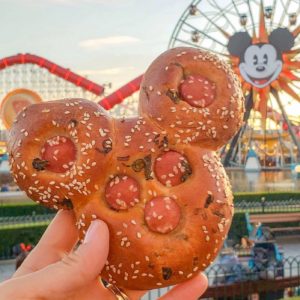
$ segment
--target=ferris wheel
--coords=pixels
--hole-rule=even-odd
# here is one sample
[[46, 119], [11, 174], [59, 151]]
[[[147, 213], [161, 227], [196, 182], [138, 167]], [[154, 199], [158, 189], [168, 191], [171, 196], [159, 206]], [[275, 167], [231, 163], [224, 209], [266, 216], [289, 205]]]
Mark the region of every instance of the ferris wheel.
[[180, 46], [190, 46], [214, 52], [228, 61], [240, 79], [245, 97], [246, 112], [244, 117], [245, 125], [222, 151], [225, 166], [245, 166], [250, 151], [256, 152], [263, 167], [285, 167], [293, 163], [299, 162], [300, 152], [300, 26], [299, 18], [300, 10], [300, 0], [194, 0], [183, 13], [175, 27], [169, 43], [169, 48]]

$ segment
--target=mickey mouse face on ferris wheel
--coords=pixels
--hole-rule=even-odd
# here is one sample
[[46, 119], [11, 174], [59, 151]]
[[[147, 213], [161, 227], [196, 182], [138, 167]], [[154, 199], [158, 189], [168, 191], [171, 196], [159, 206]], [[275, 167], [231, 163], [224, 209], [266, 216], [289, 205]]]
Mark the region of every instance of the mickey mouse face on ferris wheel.
[[262, 45], [252, 45], [247, 48], [244, 55], [244, 62], [240, 63], [239, 66], [240, 72], [244, 79], [253, 85], [259, 88], [262, 88], [266, 86], [276, 79], [280, 73], [282, 69], [282, 61], [279, 59], [277, 59], [277, 53], [276, 49], [273, 45], [269, 44], [264, 44]]
[[252, 44], [252, 40], [250, 36], [247, 32], [239, 32], [234, 34], [230, 39], [228, 45], [228, 50], [231, 55], [240, 57], [239, 70], [244, 80], [248, 82], [253, 86], [259, 88], [263, 88], [267, 86], [277, 78], [281, 72], [283, 64], [282, 59], [282, 53], [291, 49], [294, 44], [294, 36], [285, 28], [277, 28], [269, 35], [269, 43]]

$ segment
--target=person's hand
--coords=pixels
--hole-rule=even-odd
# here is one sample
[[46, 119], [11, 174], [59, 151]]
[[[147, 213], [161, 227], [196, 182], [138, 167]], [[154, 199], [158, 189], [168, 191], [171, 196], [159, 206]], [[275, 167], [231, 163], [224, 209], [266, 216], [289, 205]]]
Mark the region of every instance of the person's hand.
[[[106, 224], [99, 220], [93, 221], [87, 232], [84, 242], [74, 251], [73, 249], [78, 240], [78, 234], [75, 224], [75, 218], [72, 212], [66, 211], [60, 211], [51, 223], [39, 242], [13, 276], [13, 278], [0, 284], [0, 300], [34, 300], [38, 299], [47, 300], [66, 300], [70, 299], [75, 300], [117, 300], [113, 293], [104, 287], [99, 280], [99, 275], [106, 262], [109, 250], [109, 232]], [[176, 286], [166, 294], [158, 299], [162, 300], [196, 300], [207, 289], [207, 278], [202, 274], [199, 275], [190, 280]], [[125, 292], [131, 300], [136, 300], [141, 298], [147, 291], [141, 291], [125, 290]]]

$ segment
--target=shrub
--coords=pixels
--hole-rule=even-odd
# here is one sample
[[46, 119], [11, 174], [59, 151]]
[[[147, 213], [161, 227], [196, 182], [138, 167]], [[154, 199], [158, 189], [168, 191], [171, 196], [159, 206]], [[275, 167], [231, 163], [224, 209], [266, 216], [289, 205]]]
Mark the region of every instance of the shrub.
[[29, 215], [38, 214], [47, 214], [52, 213], [55, 211], [40, 205], [38, 205], [34, 203], [15, 203], [9, 204], [11, 203], [6, 203], [4, 204], [0, 204], [0, 217], [8, 217]]
[[232, 241], [234, 245], [235, 244], [240, 243], [241, 238], [245, 236], [248, 236], [248, 233], [246, 219], [245, 213], [235, 213], [233, 217], [232, 223], [228, 235], [228, 239]]
[[4, 227], [0, 229], [0, 259], [6, 259], [13, 258], [13, 246], [14, 246], [20, 243], [31, 244], [36, 245], [40, 238], [44, 232], [48, 224], [36, 224], [24, 227], [17, 226], [15, 227]]

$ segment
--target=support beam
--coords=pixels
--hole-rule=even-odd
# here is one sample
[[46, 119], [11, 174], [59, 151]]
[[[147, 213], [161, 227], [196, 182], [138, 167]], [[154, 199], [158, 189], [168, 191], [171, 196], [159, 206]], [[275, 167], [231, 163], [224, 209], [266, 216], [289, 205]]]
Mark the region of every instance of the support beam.
[[271, 88], [271, 92], [275, 98], [281, 111], [283, 117], [288, 126], [288, 130], [292, 138], [292, 139], [298, 150], [298, 156], [300, 156], [300, 142], [295, 133], [292, 127], [292, 125], [290, 121], [282, 103], [280, 99], [278, 91], [273, 88]]
[[231, 159], [234, 152], [234, 150], [237, 144], [239, 139], [242, 138], [243, 135], [246, 129], [248, 120], [250, 116], [250, 113], [253, 107], [253, 91], [252, 88], [250, 92], [247, 96], [245, 100], [245, 109], [244, 119], [244, 123], [243, 128], [242, 126], [236, 135], [235, 135], [231, 141], [229, 150], [227, 152], [223, 163], [225, 167], [228, 167], [230, 164]]

